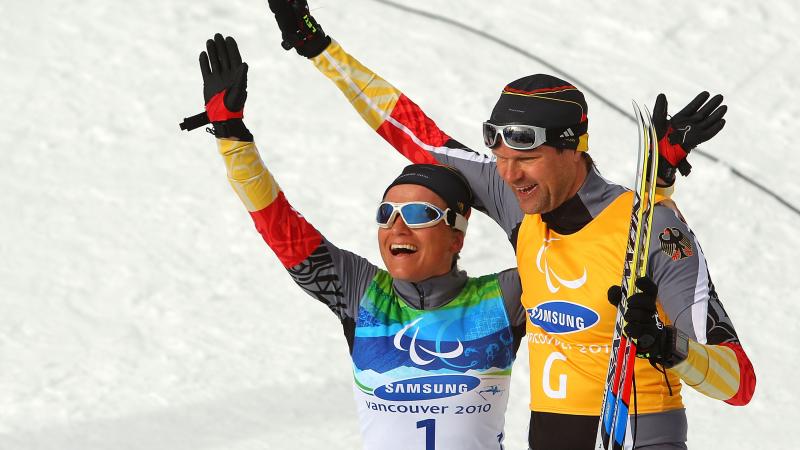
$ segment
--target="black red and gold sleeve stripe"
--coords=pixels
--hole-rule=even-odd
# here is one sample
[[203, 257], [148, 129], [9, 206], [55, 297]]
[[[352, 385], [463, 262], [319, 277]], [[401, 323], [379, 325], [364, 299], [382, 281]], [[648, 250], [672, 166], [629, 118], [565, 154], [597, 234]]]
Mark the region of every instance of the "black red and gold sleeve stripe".
[[[434, 121], [427, 116], [421, 108], [398, 89], [349, 54], [334, 40], [321, 54], [311, 59], [318, 70], [335, 84], [367, 124], [412, 163], [424, 163], [433, 164], [442, 163], [435, 158], [434, 153], [448, 153], [446, 148], [457, 143], [437, 126]], [[656, 189], [662, 197], [669, 198], [674, 190], [670, 187]]]
[[218, 149], [224, 160], [230, 184], [249, 212], [258, 231], [286, 268], [291, 268], [306, 260], [322, 242], [322, 236], [305, 218], [293, 209], [285, 197], [279, 186], [265, 166], [254, 143], [221, 139], [217, 139]]
[[344, 51], [338, 43], [334, 41], [323, 52], [312, 60], [316, 67], [338, 87], [355, 109], [368, 124], [374, 130], [413, 163], [422, 163], [437, 164], [436, 160], [429, 152], [444, 147], [451, 138], [440, 129], [419, 107], [396, 88]]

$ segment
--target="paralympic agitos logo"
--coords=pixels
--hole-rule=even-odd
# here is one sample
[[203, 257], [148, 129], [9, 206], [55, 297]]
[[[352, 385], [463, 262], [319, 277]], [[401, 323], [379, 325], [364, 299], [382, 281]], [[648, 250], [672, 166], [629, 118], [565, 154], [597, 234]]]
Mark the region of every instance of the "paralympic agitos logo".
[[[432, 363], [436, 358], [447, 359], [456, 358], [463, 354], [464, 348], [461, 341], [457, 339], [457, 347], [451, 351], [445, 352], [437, 351], [428, 349], [417, 343], [417, 337], [420, 330], [418, 326], [415, 330], [408, 348], [404, 348], [402, 344], [402, 338], [408, 330], [418, 324], [424, 318], [420, 317], [402, 328], [395, 335], [393, 342], [395, 348], [402, 351], [408, 351], [411, 361], [418, 366], [422, 366]], [[435, 358], [426, 359], [420, 356], [421, 352]], [[440, 343], [437, 338], [436, 346], [439, 347]]]
[[551, 238], [545, 239], [537, 254], [536, 261], [536, 266], [540, 273], [545, 274], [545, 279], [548, 289], [551, 293], [555, 293], [559, 291], [562, 286], [571, 289], [579, 289], [587, 282], [587, 271], [584, 266], [582, 276], [575, 279], [568, 279], [558, 276], [556, 272], [550, 265], [547, 258], [547, 252], [552, 242], [561, 240], [557, 238]]

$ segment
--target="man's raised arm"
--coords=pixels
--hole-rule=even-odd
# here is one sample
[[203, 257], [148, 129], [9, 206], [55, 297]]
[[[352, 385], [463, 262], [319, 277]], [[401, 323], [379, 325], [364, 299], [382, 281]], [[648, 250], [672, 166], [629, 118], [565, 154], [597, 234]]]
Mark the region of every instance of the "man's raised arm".
[[496, 173], [494, 158], [471, 150], [455, 140], [442, 130], [423, 112], [421, 108], [398, 89], [365, 66], [344, 50], [340, 44], [326, 35], [322, 28], [310, 14], [306, 0], [269, 0], [269, 5], [282, 32], [283, 46], [287, 50], [293, 48], [302, 56], [309, 58], [320, 71], [335, 84], [366, 123], [407, 159], [414, 163], [444, 164], [455, 167], [465, 175], [475, 195], [475, 208], [487, 214], [501, 226], [509, 237], [521, 221], [523, 216], [513, 193]]

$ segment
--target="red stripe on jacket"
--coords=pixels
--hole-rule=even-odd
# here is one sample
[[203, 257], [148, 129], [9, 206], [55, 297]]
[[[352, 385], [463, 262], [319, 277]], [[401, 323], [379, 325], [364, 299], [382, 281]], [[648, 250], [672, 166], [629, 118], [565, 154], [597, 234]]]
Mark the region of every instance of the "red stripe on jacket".
[[562, 86], [547, 88], [542, 88], [529, 91], [513, 88], [507, 86], [504, 88], [504, 92], [516, 93], [523, 94], [536, 94], [543, 93], [556, 92], [565, 90], [576, 89], [575, 86], [569, 85]]
[[727, 347], [734, 351], [739, 365], [740, 373], [739, 388], [735, 395], [724, 402], [736, 406], [743, 406], [749, 403], [753, 396], [756, 384], [756, 378], [753, 367], [749, 359], [740, 344], [730, 343], [723, 343], [718, 345]]
[[[389, 116], [404, 126], [421, 142], [433, 147], [441, 147], [451, 138], [439, 129], [437, 125], [413, 102], [402, 93]], [[392, 121], [386, 120], [380, 125], [376, 131], [403, 155], [413, 163], [439, 164], [433, 156], [412, 139], [405, 130], [397, 127]]]
[[275, 200], [266, 207], [250, 214], [259, 233], [277, 256], [286, 269], [295, 266], [308, 258], [311, 254], [322, 243], [322, 235], [296, 211], [292, 208], [281, 191]]

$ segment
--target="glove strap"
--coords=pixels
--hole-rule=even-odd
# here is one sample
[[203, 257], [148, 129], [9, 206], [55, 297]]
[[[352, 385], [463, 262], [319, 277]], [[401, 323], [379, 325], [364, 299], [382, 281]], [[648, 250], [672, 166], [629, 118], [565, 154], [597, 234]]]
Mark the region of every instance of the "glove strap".
[[190, 117], [184, 118], [183, 122], [179, 124], [181, 130], [185, 130], [190, 131], [210, 123], [207, 113], [205, 111]]
[[668, 326], [666, 329], [666, 345], [668, 353], [666, 351], [663, 358], [662, 365], [667, 368], [671, 368], [687, 359], [689, 352], [689, 337], [683, 332], [672, 326]]
[[679, 162], [677, 167], [680, 172], [683, 176], [688, 176], [691, 170], [691, 166], [686, 159], [684, 159]]

